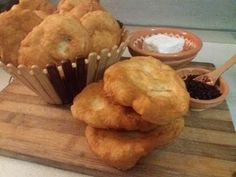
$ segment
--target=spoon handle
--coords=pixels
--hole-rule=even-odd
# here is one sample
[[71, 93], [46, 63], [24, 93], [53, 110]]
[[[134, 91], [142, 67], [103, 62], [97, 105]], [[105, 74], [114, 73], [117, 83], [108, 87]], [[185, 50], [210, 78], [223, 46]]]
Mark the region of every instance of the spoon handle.
[[220, 76], [226, 71], [233, 65], [236, 63], [236, 55], [235, 55], [228, 60], [222, 65], [218, 68], [212, 72], [211, 71], [210, 75], [214, 82], [214, 84], [219, 77]]

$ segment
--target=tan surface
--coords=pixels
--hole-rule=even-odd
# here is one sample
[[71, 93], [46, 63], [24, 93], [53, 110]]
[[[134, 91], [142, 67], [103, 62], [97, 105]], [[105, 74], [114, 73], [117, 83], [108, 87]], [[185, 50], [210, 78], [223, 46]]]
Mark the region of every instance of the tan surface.
[[89, 149], [84, 134], [84, 126], [76, 124], [68, 109], [53, 106], [49, 106], [37, 97], [31, 92], [19, 83], [14, 83], [0, 93], [0, 150], [1, 154], [13, 157], [37, 162], [52, 166], [97, 176], [148, 176], [162, 177], [169, 176], [179, 176], [183, 177], [190, 176], [232, 176], [236, 171], [236, 136], [234, 132], [230, 115], [226, 103], [214, 109], [198, 113], [194, 112], [190, 112], [186, 119], [186, 127], [180, 137], [173, 143], [164, 147], [160, 150], [155, 151], [146, 158], [141, 160], [134, 169], [127, 172], [121, 172], [106, 165], [97, 158]]

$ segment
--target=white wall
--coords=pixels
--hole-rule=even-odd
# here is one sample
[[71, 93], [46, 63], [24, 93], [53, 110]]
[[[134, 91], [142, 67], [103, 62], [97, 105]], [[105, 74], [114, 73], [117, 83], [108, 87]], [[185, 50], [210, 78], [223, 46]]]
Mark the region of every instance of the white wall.
[[205, 29], [211, 29], [236, 31], [236, 0], [101, 0], [105, 7], [106, 7], [116, 16], [120, 19], [126, 24], [135, 25], [162, 25], [186, 27]]
[[[100, 0], [103, 5], [115, 16], [119, 19], [126, 24], [131, 25], [151, 25], [155, 26], [159, 25], [166, 26], [173, 26], [203, 29], [217, 30], [236, 31], [236, 0]], [[51, 0], [56, 2], [59, 0]]]

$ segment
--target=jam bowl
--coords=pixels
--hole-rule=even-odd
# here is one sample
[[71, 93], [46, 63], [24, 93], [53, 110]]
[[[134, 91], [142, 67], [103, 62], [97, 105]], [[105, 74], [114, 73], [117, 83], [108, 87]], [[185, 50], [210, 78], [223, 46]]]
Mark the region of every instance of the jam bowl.
[[[188, 63], [194, 59], [202, 47], [202, 43], [201, 39], [194, 34], [184, 30], [180, 29], [172, 28], [167, 28], [159, 27], [157, 28], [144, 28], [134, 32], [130, 35], [130, 39], [128, 44], [128, 48], [131, 55], [134, 56], [152, 56], [171, 66], [183, 66], [183, 65]], [[143, 43], [145, 38], [148, 37], [155, 35], [159, 35], [157, 34], [162, 34], [171, 37], [180, 38], [184, 39], [184, 43], [183, 50], [177, 53], [162, 53], [150, 51], [143, 48]]]
[[[215, 107], [223, 103], [227, 95], [228, 95], [229, 89], [227, 82], [221, 77], [220, 77], [217, 82], [215, 86], [211, 86], [213, 87], [207, 85], [202, 87], [204, 88], [202, 89], [208, 89], [209, 87], [209, 92], [214, 92], [216, 88], [218, 91], [219, 89], [220, 95], [215, 98], [209, 98], [212, 96], [216, 94], [214, 93], [210, 93], [206, 96], [210, 96], [209, 97], [208, 99], [207, 97], [203, 95], [204, 90], [203, 90], [196, 88], [194, 91], [198, 91], [199, 92], [195, 94], [197, 95], [201, 95], [201, 92], [204, 98], [205, 99], [193, 98], [193, 96], [190, 97], [190, 109], [194, 111], [201, 111], [206, 109]], [[184, 68], [177, 70], [177, 72], [181, 78], [185, 80], [186, 85], [187, 85], [186, 81], [187, 78], [196, 76], [210, 72], [211, 71], [203, 68], [197, 68], [192, 67], [194, 68]], [[194, 95], [190, 90], [188, 90], [191, 96], [192, 94]], [[197, 82], [196, 87], [197, 87], [197, 84], [204, 84], [202, 83]]]

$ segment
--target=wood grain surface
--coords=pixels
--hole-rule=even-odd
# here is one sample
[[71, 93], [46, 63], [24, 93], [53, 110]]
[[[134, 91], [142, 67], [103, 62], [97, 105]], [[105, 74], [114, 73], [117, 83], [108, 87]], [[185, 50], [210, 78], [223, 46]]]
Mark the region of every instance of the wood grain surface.
[[[107, 177], [112, 176], [116, 176], [121, 177], [128, 176], [132, 177], [136, 176], [143, 177], [168, 177], [172, 176], [179, 177], [236, 177], [236, 136], [228, 108], [225, 102], [218, 107], [201, 112], [189, 112], [186, 118], [186, 126], [179, 138], [172, 143], [153, 152], [145, 158], [141, 159], [134, 169], [123, 172], [115, 169], [106, 165], [91, 152], [84, 136], [84, 130], [85, 126], [73, 119], [68, 107], [64, 107], [49, 105], [20, 83], [15, 81], [0, 93], [0, 154], [11, 157], [44, 164], [55, 167], [95, 176]], [[211, 64], [201, 64], [204, 68], [210, 68]], [[192, 65], [198, 66], [200, 63], [194, 63]]]

